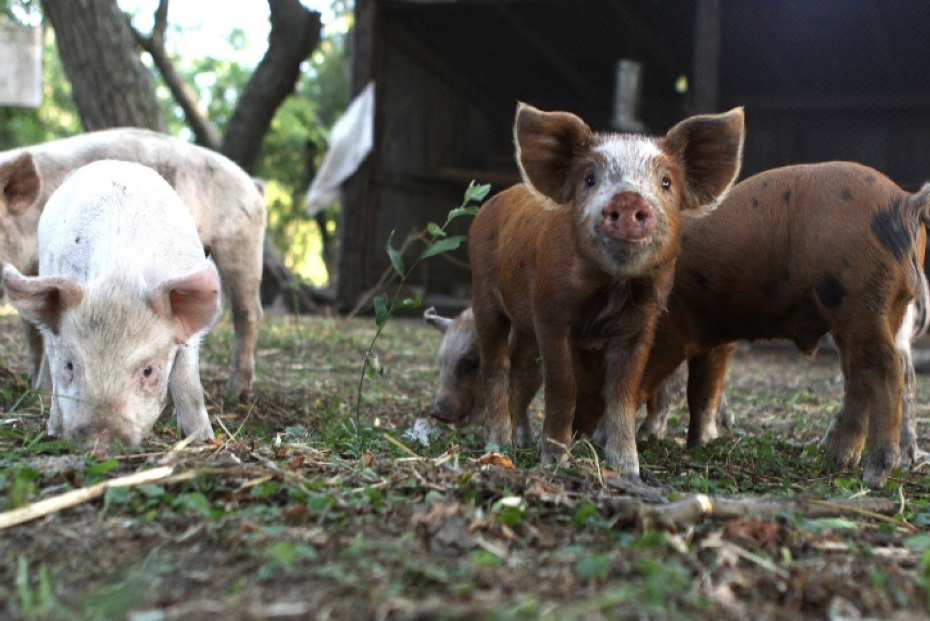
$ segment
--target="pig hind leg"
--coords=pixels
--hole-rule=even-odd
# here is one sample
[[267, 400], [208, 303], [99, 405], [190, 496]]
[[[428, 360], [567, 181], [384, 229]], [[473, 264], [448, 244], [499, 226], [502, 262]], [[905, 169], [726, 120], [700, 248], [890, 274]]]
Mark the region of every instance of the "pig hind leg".
[[690, 447], [700, 446], [718, 437], [717, 418], [728, 359], [735, 349], [735, 344], [729, 343], [693, 356], [688, 360], [688, 381], [687, 394], [690, 417], [687, 444]]
[[169, 380], [169, 386], [176, 411], [179, 431], [184, 437], [193, 436], [194, 441], [205, 441], [214, 439], [214, 435], [205, 406], [202, 386], [200, 381], [199, 368], [199, 345], [189, 343], [180, 345]]
[[900, 443], [902, 462], [917, 464], [928, 459], [929, 455], [918, 448], [917, 441], [915, 409], [916, 389], [916, 379], [912, 353], [912, 338], [921, 335], [926, 328], [925, 324], [917, 327], [918, 317], [918, 310], [915, 302], [910, 302], [901, 325], [895, 337], [896, 347], [900, 355], [904, 376], [904, 390], [902, 402], [902, 419]]
[[687, 375], [684, 364], [678, 366], [672, 374], [661, 384], [656, 392], [650, 396], [646, 402], [646, 414], [637, 431], [637, 438], [641, 440], [652, 438], [663, 438], [666, 434], [668, 420], [672, 412], [680, 406], [687, 379]]
[[510, 408], [510, 375], [511, 363], [508, 340], [510, 328], [509, 320], [493, 309], [486, 310], [476, 304], [473, 307], [479, 344], [482, 386], [485, 395], [487, 436], [487, 442], [498, 446], [515, 445], [516, 441]]
[[514, 336], [511, 348], [511, 359], [509, 409], [512, 424], [516, 429], [516, 445], [522, 448], [529, 448], [534, 445], [535, 440], [528, 412], [529, 406], [542, 383], [542, 377], [538, 351], [533, 338], [518, 334]]
[[[904, 382], [904, 366], [893, 341], [889, 336], [894, 331], [878, 325], [873, 326], [846, 322], [833, 325], [843, 325], [833, 335], [839, 349], [845, 380], [845, 393], [842, 409], [829, 428], [822, 442], [828, 457], [839, 469], [857, 466], [868, 435], [869, 445], [868, 458], [863, 479], [870, 486], [881, 487], [888, 475], [898, 464], [900, 453], [899, 443]], [[873, 316], [873, 323], [880, 324], [885, 319]]]
[[256, 244], [250, 240], [239, 239], [232, 243], [221, 243], [213, 246], [213, 256], [220, 274], [223, 291], [231, 309], [235, 340], [235, 348], [233, 360], [233, 370], [227, 385], [227, 399], [243, 401], [248, 397], [252, 389], [254, 377], [254, 356], [258, 335], [258, 325], [263, 313], [259, 294], [262, 266], [262, 257], [261, 237]]

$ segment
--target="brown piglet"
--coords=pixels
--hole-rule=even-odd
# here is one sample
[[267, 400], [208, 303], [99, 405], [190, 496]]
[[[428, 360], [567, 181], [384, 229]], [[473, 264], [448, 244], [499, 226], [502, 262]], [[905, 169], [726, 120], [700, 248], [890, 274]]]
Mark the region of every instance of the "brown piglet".
[[698, 212], [713, 205], [731, 186], [740, 169], [745, 119], [741, 108], [719, 115], [699, 115], [680, 122], [663, 139], [629, 134], [595, 134], [580, 118], [565, 112], [546, 113], [521, 103], [517, 110], [514, 129], [516, 159], [525, 182], [497, 194], [481, 208], [470, 230], [469, 253], [473, 279], [473, 308], [479, 342], [481, 373], [487, 411], [487, 441], [499, 445], [516, 444], [516, 412], [510, 406], [510, 337], [512, 329], [538, 343], [544, 374], [546, 412], [540, 441], [543, 464], [560, 457], [571, 439], [578, 393], [576, 367], [602, 368], [606, 459], [625, 477], [639, 480], [639, 465], [635, 442], [635, 417], [639, 387], [658, 315], [671, 288], [680, 239], [682, 212]]
[[[672, 295], [656, 329], [654, 344], [643, 377], [640, 399], [645, 400], [682, 361], [688, 360], [689, 446], [699, 445], [717, 436], [715, 415], [728, 359], [738, 340], [789, 338], [801, 351], [812, 355], [824, 334], [830, 333], [836, 343], [845, 380], [845, 394], [842, 407], [822, 442], [830, 459], [841, 469], [857, 465], [867, 439], [869, 443], [864, 482], [879, 488], [899, 462], [902, 445], [908, 458], [916, 458], [917, 447], [912, 425], [901, 417], [908, 352], [895, 340], [909, 306], [922, 289], [921, 277], [930, 209], [930, 183], [915, 194], [905, 192], [881, 173], [865, 166], [845, 161], [787, 167], [760, 173], [736, 185], [713, 214], [687, 222]], [[910, 322], [898, 340], [908, 341]]]

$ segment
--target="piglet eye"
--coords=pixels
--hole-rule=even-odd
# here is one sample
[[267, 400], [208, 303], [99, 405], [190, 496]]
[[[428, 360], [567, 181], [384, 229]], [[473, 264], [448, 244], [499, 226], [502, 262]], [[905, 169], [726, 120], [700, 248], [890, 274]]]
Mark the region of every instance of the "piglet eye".
[[595, 185], [596, 181], [596, 176], [592, 173], [591, 173], [586, 176], [585, 182], [587, 187], [592, 187]]
[[670, 190], [672, 183], [671, 178], [668, 176], [664, 176], [661, 181], [661, 185], [664, 190]]
[[74, 371], [74, 367], [72, 361], [66, 361], [63, 368], [64, 370], [64, 377], [69, 381], [73, 379]]
[[152, 366], [147, 366], [142, 370], [142, 374], [144, 378], [149, 378], [153, 375], [154, 370]]

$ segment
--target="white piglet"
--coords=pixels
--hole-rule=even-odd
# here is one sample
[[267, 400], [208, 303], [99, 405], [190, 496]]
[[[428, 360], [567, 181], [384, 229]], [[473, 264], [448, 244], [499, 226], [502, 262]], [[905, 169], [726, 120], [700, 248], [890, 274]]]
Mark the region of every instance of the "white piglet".
[[39, 276], [26, 277], [10, 264], [3, 269], [4, 288], [12, 304], [25, 319], [40, 328], [46, 347], [46, 370], [51, 376], [52, 395], [48, 431], [55, 436], [139, 445], [164, 408], [169, 387], [175, 404], [180, 432], [199, 441], [214, 438], [207, 414], [199, 374], [199, 342], [218, 317], [220, 284], [217, 268], [206, 256], [191, 215], [171, 186], [153, 170], [135, 163], [102, 160], [77, 169], [51, 196], [38, 225]]

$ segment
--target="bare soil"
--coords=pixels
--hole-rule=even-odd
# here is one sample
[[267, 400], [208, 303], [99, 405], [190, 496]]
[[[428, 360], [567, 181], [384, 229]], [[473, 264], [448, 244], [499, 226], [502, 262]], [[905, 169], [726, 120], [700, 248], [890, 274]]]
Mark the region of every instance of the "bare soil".
[[[171, 451], [179, 439], [167, 413], [142, 450], [104, 458], [90, 456], [78, 446], [44, 437], [44, 398], [28, 389], [25, 352], [15, 317], [2, 316], [0, 328], [0, 511], [22, 506], [104, 480], [165, 464], [175, 466], [172, 478], [140, 487], [110, 489], [103, 497], [0, 532], [0, 619], [129, 619], [133, 621], [180, 619], [785, 619], [927, 619], [930, 578], [930, 478], [927, 467], [898, 471], [883, 491], [871, 491], [861, 485], [861, 469], [831, 473], [816, 445], [840, 403], [843, 385], [835, 357], [827, 352], [808, 360], [786, 346], [742, 346], [731, 363], [726, 390], [737, 421], [736, 433], [692, 452], [682, 446], [688, 417], [683, 409], [671, 422], [667, 439], [640, 443], [641, 461], [660, 488], [629, 487], [611, 477], [591, 443], [578, 441], [569, 464], [558, 471], [540, 469], [535, 451], [517, 451], [514, 467], [486, 454], [481, 429], [440, 429], [425, 447], [404, 436], [430, 402], [438, 375], [433, 363], [439, 334], [417, 321], [392, 320], [375, 349], [383, 374], [364, 382], [360, 412], [355, 407], [363, 355], [375, 331], [371, 320], [271, 317], [262, 325], [254, 399], [231, 407], [221, 400], [232, 345], [228, 323], [218, 325], [205, 344], [202, 374], [219, 438], [214, 444]], [[705, 517], [657, 527], [644, 514], [696, 495], [785, 503], [784, 509], [758, 517]], [[853, 503], [814, 517], [806, 510], [851, 498], [884, 503], [892, 509], [878, 513]], [[919, 436], [927, 436], [930, 380], [918, 376]]]

